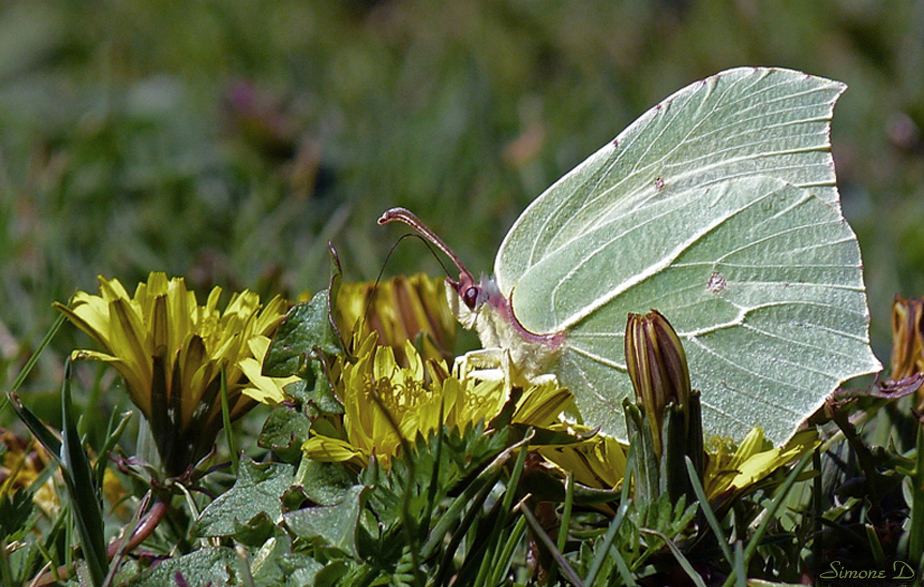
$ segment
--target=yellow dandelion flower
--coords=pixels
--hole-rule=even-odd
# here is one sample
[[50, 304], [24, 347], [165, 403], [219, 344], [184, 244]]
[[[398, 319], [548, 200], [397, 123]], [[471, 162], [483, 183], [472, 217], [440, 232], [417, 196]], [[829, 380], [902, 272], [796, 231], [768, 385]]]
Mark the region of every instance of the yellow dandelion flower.
[[627, 448], [612, 437], [602, 434], [598, 434], [581, 443], [557, 447], [541, 447], [538, 452], [563, 474], [570, 471], [576, 482], [588, 487], [603, 489], [615, 489], [624, 478], [627, 462]]
[[53, 479], [49, 478], [39, 487], [33, 487], [45, 468], [52, 462], [52, 458], [41, 446], [37, 446], [33, 441], [24, 439], [10, 431], [0, 428], [0, 445], [3, 445], [3, 452], [0, 456], [0, 498], [12, 495], [21, 490], [32, 488], [35, 492], [33, 499], [47, 517], [57, 515], [59, 502]]
[[[468, 378], [460, 379], [427, 367], [410, 341], [405, 341], [402, 349], [407, 360], [407, 366], [400, 365], [391, 346], [377, 346], [377, 335], [373, 333], [364, 339], [357, 353], [358, 359], [355, 364], [343, 363], [340, 379], [344, 407], [343, 434], [339, 439], [315, 432], [302, 447], [308, 458], [321, 461], [350, 461], [365, 467], [373, 454], [385, 467], [399, 453], [402, 439], [413, 443], [419, 435], [426, 437], [439, 428], [441, 413], [444, 425], [457, 430], [463, 430], [480, 422], [489, 422], [499, 414], [509, 399], [504, 381], [478, 381]], [[571, 399], [570, 394], [552, 383], [528, 387], [519, 399], [511, 421], [516, 423], [543, 425], [556, 418]]]
[[708, 450], [709, 458], [706, 468], [704, 485], [708, 499], [713, 503], [735, 493], [744, 493], [781, 467], [798, 460], [818, 445], [818, 435], [815, 429], [799, 431], [784, 445], [778, 448], [765, 438], [761, 429], [754, 427], [736, 449], [727, 439], [715, 438]]
[[[795, 434], [791, 440], [781, 447], [777, 447], [765, 438], [761, 429], [754, 427], [737, 448], [730, 439], [715, 438], [707, 448], [707, 462], [703, 481], [709, 502], [715, 504], [725, 501], [729, 496], [746, 494], [781, 467], [797, 461], [819, 444], [816, 430], [806, 430]], [[601, 433], [583, 442], [559, 447], [541, 447], [538, 451], [562, 473], [571, 472], [578, 483], [594, 488], [611, 489], [618, 487], [625, 475], [628, 447]]]
[[892, 378], [894, 380], [910, 377], [924, 370], [924, 299], [904, 299], [898, 296], [893, 303], [892, 322], [893, 341], [891, 358]]
[[262, 307], [257, 294], [247, 291], [233, 295], [223, 311], [217, 307], [222, 288], [214, 288], [203, 305], [199, 306], [194, 292], [188, 291], [182, 278], [167, 279], [165, 273], [151, 273], [146, 283], [139, 284], [131, 297], [117, 279], [107, 280], [100, 276], [100, 296], [78, 291], [69, 305], [54, 304], [73, 323], [96, 340], [105, 351], [75, 350], [75, 357], [102, 360], [114, 366], [124, 378], [131, 399], [149, 422], [166, 470], [171, 475], [181, 474], [209, 451], [222, 424], [220, 394], [222, 368], [226, 372], [229, 406], [232, 419], [240, 417], [255, 405], [255, 401], [279, 402], [284, 398], [282, 388], [296, 378], [276, 379], [260, 377], [259, 369], [269, 344], [269, 338], [284, 317], [287, 303], [278, 296]]
[[425, 360], [432, 359], [450, 359], [455, 342], [456, 320], [445, 301], [445, 279], [417, 274], [409, 277], [399, 276], [380, 282], [343, 283], [339, 289], [333, 312], [336, 321], [342, 333], [352, 332], [360, 323], [358, 334], [365, 335], [375, 331], [379, 336], [379, 344], [392, 346], [399, 364], [406, 365], [403, 348], [406, 341], [414, 342]]

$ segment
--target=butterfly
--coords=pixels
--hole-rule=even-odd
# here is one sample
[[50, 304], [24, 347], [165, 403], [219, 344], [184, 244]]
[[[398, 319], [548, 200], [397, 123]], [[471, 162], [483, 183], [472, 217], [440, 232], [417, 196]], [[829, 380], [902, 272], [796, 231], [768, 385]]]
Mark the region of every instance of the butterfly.
[[462, 271], [458, 280], [447, 279], [450, 304], [463, 326], [476, 329], [484, 348], [509, 357], [514, 369], [528, 378], [551, 374], [572, 391], [582, 421], [622, 440], [627, 440], [622, 401], [633, 394], [623, 353], [627, 314], [657, 309], [672, 322], [686, 350], [693, 388], [701, 391], [705, 434], [740, 439], [757, 425], [773, 443], [782, 444], [842, 381], [882, 369], [869, 344], [869, 318], [858, 242], [841, 212], [830, 145], [830, 126], [834, 105], [846, 85], [795, 71], [775, 68], [735, 68], [689, 85], [649, 110], [616, 137], [538, 196], [513, 224], [497, 252], [493, 278], [475, 279], [449, 247], [407, 209], [389, 209], [378, 222], [405, 221], [447, 253]]

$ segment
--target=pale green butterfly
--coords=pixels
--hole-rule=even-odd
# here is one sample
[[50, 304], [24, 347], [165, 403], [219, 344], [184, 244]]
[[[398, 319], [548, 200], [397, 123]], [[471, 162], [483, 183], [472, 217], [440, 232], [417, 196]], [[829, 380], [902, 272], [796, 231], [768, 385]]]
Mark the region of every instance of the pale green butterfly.
[[551, 372], [574, 393], [582, 421], [622, 440], [627, 439], [621, 400], [632, 393], [623, 355], [627, 314], [656, 308], [671, 321], [684, 343], [694, 388], [701, 390], [705, 433], [740, 439], [756, 425], [776, 444], [782, 444], [842, 381], [882, 369], [868, 345], [868, 311], [857, 239], [841, 214], [829, 138], [833, 105], [846, 86], [840, 83], [785, 69], [741, 68], [729, 70], [686, 87], [660, 103], [538, 197], [515, 222], [497, 252], [493, 278], [476, 281], [444, 243], [405, 209], [389, 209], [379, 223], [401, 220], [414, 227], [450, 255], [461, 271], [459, 282], [448, 280], [450, 303], [464, 327], [476, 329], [485, 349], [504, 349], [517, 370], [529, 378]]

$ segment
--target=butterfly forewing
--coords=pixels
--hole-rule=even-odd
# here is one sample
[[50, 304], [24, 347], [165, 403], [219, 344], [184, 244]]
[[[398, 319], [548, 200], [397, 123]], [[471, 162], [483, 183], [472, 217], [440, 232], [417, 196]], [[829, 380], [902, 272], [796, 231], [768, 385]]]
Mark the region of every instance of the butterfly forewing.
[[843, 380], [880, 368], [868, 345], [868, 316], [857, 240], [840, 214], [827, 133], [834, 101], [844, 87], [838, 83], [784, 70], [741, 69], [723, 73], [682, 90], [630, 126], [621, 136], [555, 184], [526, 210], [505, 239], [495, 263], [499, 285], [511, 297], [515, 315], [527, 329], [539, 333], [566, 331], [567, 343], [554, 369], [575, 394], [584, 421], [624, 439], [621, 400], [632, 392], [625, 370], [623, 334], [628, 313], [658, 309], [671, 321], [685, 343], [694, 387], [702, 391], [706, 433], [740, 437], [757, 424], [778, 444]]
[[675, 191], [757, 174], [776, 177], [801, 187], [812, 187], [814, 194], [837, 206], [833, 161], [830, 154], [829, 125], [835, 101], [846, 86], [837, 82], [782, 69], [741, 68], [730, 70], [684, 88], [644, 114], [617, 137], [553, 185], [525, 210], [505, 237], [495, 261], [495, 276], [502, 291], [508, 295], [523, 273], [554, 250], [609, 219], [658, 199], [664, 186], [672, 185]]

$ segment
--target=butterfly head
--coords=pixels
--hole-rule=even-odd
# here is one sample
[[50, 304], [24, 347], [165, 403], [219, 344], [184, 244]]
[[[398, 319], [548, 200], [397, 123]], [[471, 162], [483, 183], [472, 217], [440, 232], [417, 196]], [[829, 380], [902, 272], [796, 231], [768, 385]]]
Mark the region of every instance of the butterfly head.
[[452, 311], [465, 328], [475, 328], [480, 330], [479, 323], [484, 323], [485, 319], [479, 320], [479, 317], [487, 306], [501, 311], [502, 314], [509, 314], [507, 301], [494, 281], [483, 276], [477, 281], [458, 256], [427, 226], [415, 215], [407, 209], [398, 207], [387, 210], [377, 222], [382, 225], [396, 221], [405, 223], [448, 256], [460, 271], [458, 280], [447, 278], [448, 289], [447, 294]]
[[511, 306], [512, 291], [508, 300], [495, 281], [482, 275], [477, 282], [459, 258], [437, 235], [411, 212], [403, 208], [392, 208], [385, 212], [377, 222], [382, 225], [396, 221], [405, 223], [447, 255], [460, 270], [459, 280], [447, 279], [447, 298], [452, 311], [464, 328], [476, 330], [485, 348], [498, 347], [508, 349], [522, 349], [525, 354], [540, 355], [544, 364], [561, 349], [565, 339], [565, 332], [542, 334], [532, 333], [522, 325], [516, 317]]
[[473, 276], [464, 267], [461, 271], [458, 281], [447, 279], [448, 285], [452, 288], [459, 299], [469, 310], [475, 311], [483, 305], [493, 299], [503, 298], [502, 294], [494, 281], [482, 275], [480, 279], [476, 282]]
[[476, 282], [470, 273], [463, 270], [458, 281], [447, 279], [447, 298], [452, 311], [462, 325], [468, 329], [474, 328], [480, 330], [478, 324], [490, 319], [487, 314], [495, 315], [499, 313], [504, 316], [508, 307], [507, 300], [500, 291], [495, 281], [482, 275], [480, 279]]

